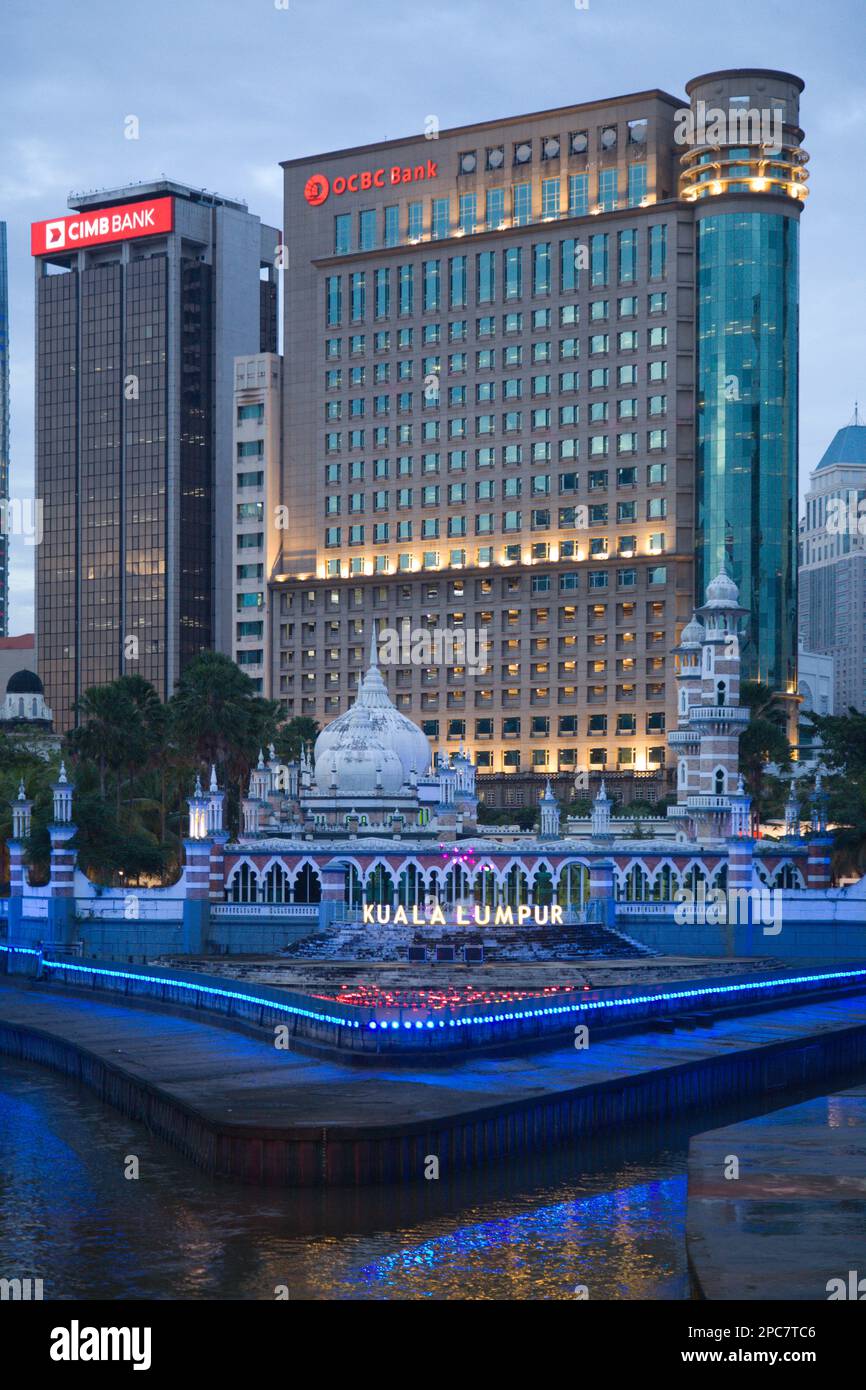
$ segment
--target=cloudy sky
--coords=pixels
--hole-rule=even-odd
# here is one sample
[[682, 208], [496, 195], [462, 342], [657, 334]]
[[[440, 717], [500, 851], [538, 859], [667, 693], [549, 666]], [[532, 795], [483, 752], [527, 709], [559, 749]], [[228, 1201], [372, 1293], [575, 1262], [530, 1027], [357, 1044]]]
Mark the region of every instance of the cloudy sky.
[[[12, 351], [12, 493], [33, 494], [33, 287], [29, 248], [29, 222], [64, 213], [68, 191], [107, 187], [163, 175], [241, 198], [272, 225], [281, 225], [279, 160], [423, 131], [428, 114], [445, 127], [656, 87], [680, 96], [689, 77], [726, 67], [765, 66], [796, 72], [807, 81], [800, 114], [811, 161], [811, 194], [803, 220], [801, 376], [801, 484], [837, 428], [851, 419], [855, 398], [866, 410], [866, 181], [860, 168], [866, 146], [866, 82], [863, 75], [865, 0], [727, 0], [714, 4], [664, 0], [555, 0], [150, 0], [132, 5], [105, 0], [3, 0], [0, 25], [0, 218], [8, 223]], [[32, 629], [32, 551], [17, 540], [13, 547], [11, 632]], [[138, 116], [140, 139], [124, 139], [125, 118]]]

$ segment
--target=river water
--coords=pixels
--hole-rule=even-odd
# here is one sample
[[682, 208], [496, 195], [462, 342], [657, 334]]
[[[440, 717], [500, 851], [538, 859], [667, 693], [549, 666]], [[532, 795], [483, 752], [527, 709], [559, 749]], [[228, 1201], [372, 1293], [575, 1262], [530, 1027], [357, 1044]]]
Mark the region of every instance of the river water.
[[[762, 1106], [730, 1108], [608, 1140], [585, 1141], [531, 1158], [514, 1160], [451, 1182], [446, 1177], [402, 1188], [318, 1192], [260, 1191], [205, 1177], [137, 1123], [127, 1120], [76, 1083], [35, 1065], [0, 1057], [0, 1277], [42, 1278], [45, 1299], [483, 1299], [570, 1299], [585, 1295], [593, 1299], [683, 1299], [689, 1296], [684, 1243], [688, 1135], [758, 1113]], [[138, 1178], [125, 1178], [131, 1156], [138, 1159]]]

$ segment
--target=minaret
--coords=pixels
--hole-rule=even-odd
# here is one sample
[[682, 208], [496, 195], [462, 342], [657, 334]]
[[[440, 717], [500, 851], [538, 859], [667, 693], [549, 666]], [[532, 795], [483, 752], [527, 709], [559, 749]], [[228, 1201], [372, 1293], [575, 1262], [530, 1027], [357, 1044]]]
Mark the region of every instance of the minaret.
[[785, 822], [785, 838], [800, 838], [800, 811], [798, 799], [795, 790], [795, 784], [792, 777], [789, 789], [789, 794], [784, 808]]
[[607, 796], [604, 780], [602, 780], [598, 794], [593, 803], [591, 817], [591, 835], [593, 839], [611, 836], [611, 814], [612, 800]]
[[24, 843], [30, 835], [31, 827], [31, 814], [33, 802], [27, 798], [23, 778], [20, 783], [17, 798], [12, 803], [12, 837], [8, 842], [10, 874], [9, 936], [12, 940], [17, 934], [17, 929], [21, 914], [23, 894], [27, 885], [24, 858]]
[[546, 784], [544, 794], [540, 800], [540, 832], [542, 838], [558, 838], [560, 831], [560, 812], [558, 804], [552, 792], [550, 780], [548, 777]]
[[704, 625], [700, 648], [699, 681], [695, 678], [693, 642], [690, 636], [687, 650], [680, 644], [682, 673], [678, 680], [678, 713], [681, 726], [669, 737], [686, 767], [678, 761], [677, 806], [669, 808], [669, 814], [685, 819], [693, 839], [715, 841], [746, 832], [731, 830], [735, 799], [737, 826], [741, 824], [744, 793], [738, 790], [739, 737], [750, 718], [749, 711], [739, 705], [740, 645], [738, 627], [747, 610], [740, 605], [736, 584], [723, 572], [708, 585], [705, 603], [696, 611]]
[[209, 917], [209, 899], [211, 895], [211, 860], [212, 842], [209, 836], [208, 820], [210, 807], [209, 795], [204, 793], [199, 775], [197, 773], [193, 795], [187, 798], [189, 810], [188, 837], [183, 841], [184, 857], [183, 949], [185, 953], [200, 954], [205, 947]]
[[701, 646], [705, 630], [694, 615], [689, 623], [683, 628], [679, 643], [673, 650], [676, 665], [677, 729], [669, 732], [667, 741], [676, 758], [678, 799], [698, 790], [699, 740], [697, 730], [690, 724], [689, 709], [700, 702], [701, 670]]
[[74, 892], [76, 852], [72, 846], [77, 830], [72, 820], [73, 786], [68, 780], [64, 762], [61, 763], [57, 781], [52, 784], [53, 802], [53, 819], [48, 828], [51, 846], [50, 863], [49, 939], [55, 941], [69, 941], [75, 924], [75, 903]]
[[224, 827], [224, 812], [225, 792], [219, 789], [215, 765], [212, 765], [207, 801], [207, 831], [212, 845], [210, 857], [210, 900], [222, 902], [224, 894], [224, 853], [225, 845], [229, 838], [228, 832]]

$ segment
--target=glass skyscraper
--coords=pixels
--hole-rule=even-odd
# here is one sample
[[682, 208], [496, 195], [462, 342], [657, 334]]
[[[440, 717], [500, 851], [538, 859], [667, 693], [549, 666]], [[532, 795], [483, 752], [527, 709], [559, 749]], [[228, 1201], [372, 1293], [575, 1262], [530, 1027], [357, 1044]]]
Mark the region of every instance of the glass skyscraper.
[[787, 74], [750, 71], [709, 75], [688, 84], [697, 137], [683, 158], [682, 191], [696, 203], [696, 584], [698, 594], [723, 567], [733, 577], [750, 612], [742, 646], [743, 674], [786, 694], [797, 693], [797, 648], [798, 298], [799, 218], [805, 193], [805, 156], [797, 118], [802, 81]]

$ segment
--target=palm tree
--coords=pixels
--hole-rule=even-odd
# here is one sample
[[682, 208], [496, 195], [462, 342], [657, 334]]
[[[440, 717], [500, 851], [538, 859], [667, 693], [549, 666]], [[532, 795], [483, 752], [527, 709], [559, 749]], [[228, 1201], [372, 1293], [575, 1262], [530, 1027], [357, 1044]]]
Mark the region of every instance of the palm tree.
[[251, 679], [227, 656], [214, 652], [202, 652], [193, 659], [180, 676], [169, 706], [172, 733], [179, 746], [191, 750], [197, 764], [205, 770], [213, 763], [224, 769], [226, 781], [235, 787], [238, 797], [243, 797], [250, 767], [259, 751], [275, 738], [280, 704], [258, 697]]
[[100, 796], [106, 797], [108, 771], [116, 774], [116, 798], [118, 814], [120, 803], [120, 769], [146, 757], [146, 731], [140, 708], [119, 680], [105, 685], [89, 687], [76, 703], [80, 724], [67, 734], [67, 746], [74, 759], [88, 759], [94, 762], [98, 770]]

